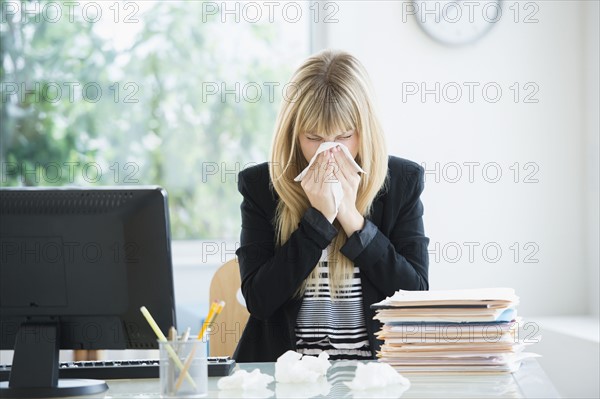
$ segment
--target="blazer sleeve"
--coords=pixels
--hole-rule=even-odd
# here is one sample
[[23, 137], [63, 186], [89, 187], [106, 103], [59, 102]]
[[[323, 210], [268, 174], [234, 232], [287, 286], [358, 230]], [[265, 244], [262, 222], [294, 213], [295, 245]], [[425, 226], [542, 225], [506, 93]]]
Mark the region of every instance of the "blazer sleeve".
[[257, 184], [257, 179], [251, 175], [252, 169], [241, 171], [238, 180], [238, 190], [242, 194], [241, 213], [242, 220], [240, 246], [236, 252], [239, 260], [241, 279], [241, 287], [248, 311], [254, 317], [261, 320], [266, 320], [292, 297], [317, 264], [323, 251], [337, 234], [337, 229], [315, 208], [310, 207], [302, 217], [297, 229], [282, 246], [275, 248], [275, 231], [270, 215], [274, 214], [273, 210], [269, 211], [269, 202], [273, 202], [268, 184]]
[[357, 265], [362, 275], [370, 280], [377, 289], [385, 296], [390, 296], [399, 289], [408, 290], [428, 290], [428, 252], [427, 248], [429, 241], [424, 232], [423, 219], [423, 206], [420, 196], [424, 188], [424, 169], [419, 165], [413, 164], [412, 172], [406, 173], [406, 167], [398, 171], [390, 170], [390, 190], [397, 191], [389, 194], [398, 210], [397, 216], [388, 235], [383, 234], [381, 230], [372, 222], [366, 218], [364, 228], [350, 236], [340, 251]]

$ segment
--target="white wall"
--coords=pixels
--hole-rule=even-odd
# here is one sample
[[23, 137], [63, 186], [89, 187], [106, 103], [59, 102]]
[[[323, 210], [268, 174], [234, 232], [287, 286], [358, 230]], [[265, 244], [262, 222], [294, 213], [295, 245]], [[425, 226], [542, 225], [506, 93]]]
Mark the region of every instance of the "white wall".
[[[598, 28], [598, 18], [584, 12], [584, 2], [564, 1], [538, 1], [537, 24], [515, 23], [507, 7], [515, 2], [506, 2], [503, 17], [488, 34], [473, 44], [458, 48], [446, 47], [435, 42], [423, 33], [413, 17], [402, 23], [402, 1], [339, 2], [338, 22], [326, 26], [326, 46], [350, 51], [364, 63], [373, 81], [391, 153], [423, 163], [431, 170], [437, 161], [441, 167], [452, 161], [462, 165], [462, 179], [455, 184], [448, 181], [454, 177], [454, 169], [446, 169], [448, 178], [435, 182], [435, 175], [429, 174], [423, 199], [426, 209], [426, 231], [434, 251], [436, 242], [450, 251], [455, 242], [463, 248], [462, 257], [455, 263], [449, 263], [457, 252], [449, 251], [437, 261], [432, 254], [430, 268], [430, 282], [433, 289], [484, 286], [512, 286], [521, 298], [520, 313], [542, 315], [587, 314], [593, 301], [598, 313], [598, 242], [585, 241], [586, 236], [597, 237], [598, 175], [583, 173], [594, 159], [597, 166], [598, 144], [586, 153], [585, 144], [598, 141], [597, 68], [584, 68], [583, 63], [595, 58], [597, 66], [598, 39], [584, 41], [584, 21]], [[461, 100], [454, 104], [442, 100], [438, 105], [430, 95], [423, 104], [416, 95], [402, 103], [403, 82], [426, 82], [430, 89], [435, 83], [498, 82], [504, 93], [497, 103], [487, 103], [476, 89], [473, 104], [468, 101], [466, 87]], [[481, 167], [475, 169], [474, 182], [469, 182], [465, 162], [498, 163], [503, 175], [498, 184], [484, 181]], [[509, 88], [514, 82], [538, 84], [538, 104], [515, 102]], [[497, 263], [486, 261], [480, 249], [487, 243], [497, 243], [503, 254]], [[535, 176], [540, 182], [525, 184], [523, 178], [534, 169], [523, 169], [529, 161], [540, 167]], [[536, 247], [522, 248], [528, 241], [538, 246], [537, 263], [524, 263], [522, 258]], [[472, 263], [464, 242], [478, 242]], [[519, 182], [515, 184], [513, 170], [508, 168], [516, 162], [520, 164]], [[520, 242], [520, 258], [516, 263], [511, 245]], [[588, 81], [594, 73], [596, 89], [588, 91]], [[585, 187], [594, 183], [597, 188], [586, 194]], [[595, 205], [595, 223], [589, 216]], [[594, 56], [584, 55], [584, 51], [593, 51]]]
[[600, 10], [600, 3], [596, 1], [586, 2], [582, 10], [585, 22], [583, 26], [585, 47], [583, 61], [585, 86], [585, 115], [586, 169], [586, 205], [589, 215], [586, 219], [587, 251], [587, 257], [586, 262], [589, 267], [590, 312], [598, 317], [600, 313], [600, 298], [599, 294], [600, 274], [600, 263], [598, 245], [600, 241], [599, 228], [599, 190], [600, 172], [599, 152], [600, 144], [599, 139], [600, 133], [599, 118], [600, 100], [599, 102], [600, 90], [599, 76], [600, 66], [599, 58], [600, 38], [599, 20]]

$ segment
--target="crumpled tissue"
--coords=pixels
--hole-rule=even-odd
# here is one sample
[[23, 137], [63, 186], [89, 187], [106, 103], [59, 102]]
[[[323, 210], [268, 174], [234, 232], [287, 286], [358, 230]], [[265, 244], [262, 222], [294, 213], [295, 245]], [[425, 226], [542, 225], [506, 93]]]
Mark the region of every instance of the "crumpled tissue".
[[326, 352], [322, 352], [318, 357], [300, 354], [294, 351], [289, 350], [278, 358], [275, 367], [275, 378], [277, 382], [286, 383], [314, 382], [321, 377], [325, 376], [331, 364], [328, 360], [329, 356]]
[[250, 373], [245, 370], [238, 370], [229, 376], [223, 377], [218, 381], [217, 385], [220, 390], [264, 390], [268, 384], [274, 380], [271, 375], [261, 373], [259, 369], [255, 369]]
[[[310, 161], [308, 166], [294, 179], [297, 182], [302, 181], [305, 176], [316, 160], [319, 154], [336, 146], [339, 146], [348, 159], [350, 160], [356, 172], [366, 173], [355, 161], [347, 147], [343, 143], [329, 142], [323, 142], [318, 148], [315, 154]], [[334, 198], [336, 210], [338, 210], [344, 195], [341, 183], [337, 179], [333, 178], [327, 182], [332, 184], [332, 191]]]
[[356, 390], [360, 391], [381, 388], [391, 385], [402, 385], [406, 391], [410, 385], [410, 381], [399, 373], [390, 365], [386, 363], [372, 362], [366, 364], [358, 362], [354, 379], [350, 382], [344, 382], [344, 384], [352, 390]]

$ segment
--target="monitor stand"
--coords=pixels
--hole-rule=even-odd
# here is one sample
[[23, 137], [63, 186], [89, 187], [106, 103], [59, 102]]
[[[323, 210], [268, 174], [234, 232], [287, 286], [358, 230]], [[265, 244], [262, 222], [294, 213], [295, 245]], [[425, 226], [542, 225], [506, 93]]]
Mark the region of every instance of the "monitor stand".
[[15, 341], [14, 356], [9, 381], [0, 382], [0, 398], [29, 398], [75, 396], [94, 394], [106, 391], [108, 387], [104, 381], [96, 380], [70, 379], [58, 379], [59, 365], [59, 353], [60, 345], [59, 322], [50, 320], [25, 322], [19, 328]]

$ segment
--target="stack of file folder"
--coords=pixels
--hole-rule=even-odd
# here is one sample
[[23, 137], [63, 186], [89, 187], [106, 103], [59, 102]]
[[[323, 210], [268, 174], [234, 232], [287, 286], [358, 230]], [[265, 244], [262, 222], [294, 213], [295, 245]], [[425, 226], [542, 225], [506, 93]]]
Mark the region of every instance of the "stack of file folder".
[[525, 344], [534, 342], [540, 338], [529, 336], [527, 340], [519, 336], [519, 327], [523, 320], [517, 316], [517, 307], [519, 300], [512, 288], [486, 288], [478, 289], [435, 291], [398, 291], [391, 297], [371, 306], [376, 310], [375, 318], [382, 322], [383, 326], [376, 336], [384, 342], [378, 355], [380, 361], [388, 363], [401, 373], [470, 373], [485, 374], [508, 373], [518, 370], [523, 359], [539, 355], [524, 352]]

